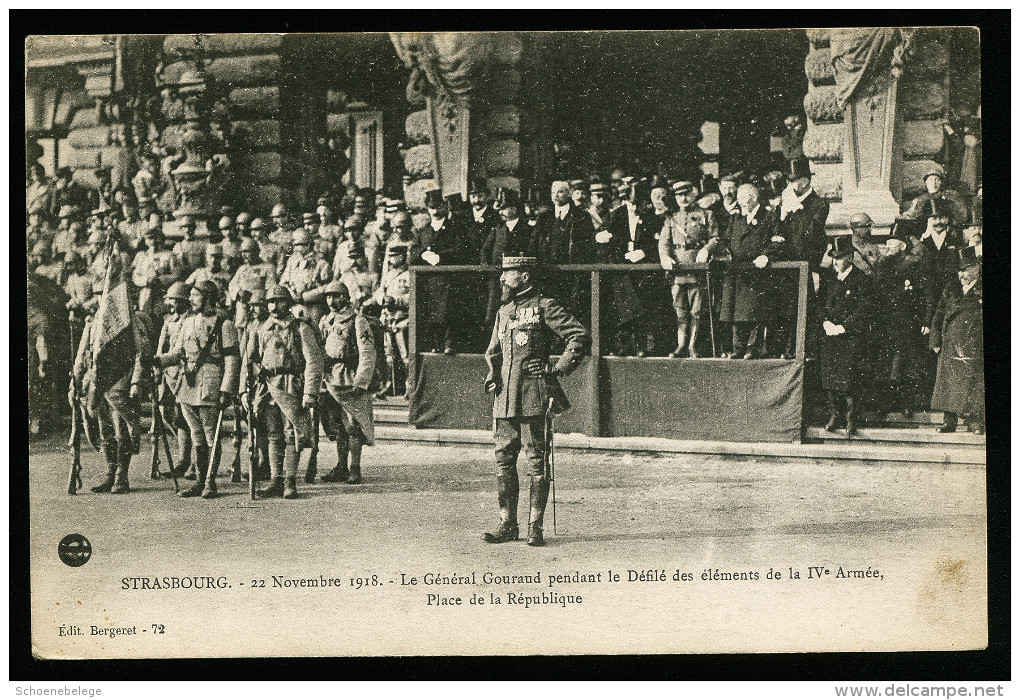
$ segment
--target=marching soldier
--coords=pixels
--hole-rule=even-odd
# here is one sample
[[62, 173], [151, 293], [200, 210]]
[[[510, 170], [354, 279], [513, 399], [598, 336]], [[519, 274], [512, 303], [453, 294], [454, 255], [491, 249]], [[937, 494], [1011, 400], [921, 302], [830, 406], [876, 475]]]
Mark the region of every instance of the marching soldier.
[[214, 498], [217, 492], [216, 481], [219, 458], [216, 442], [216, 428], [222, 417], [222, 411], [231, 404], [238, 389], [238, 338], [233, 322], [217, 307], [221, 290], [212, 280], [203, 280], [190, 290], [189, 297], [191, 314], [184, 319], [180, 333], [168, 352], [158, 355], [157, 360], [161, 366], [180, 365], [183, 378], [177, 395], [185, 419], [189, 427], [195, 450], [198, 479], [194, 485], [181, 493], [182, 497]]
[[[711, 210], [701, 208], [697, 203], [697, 192], [691, 180], [678, 180], [671, 185], [679, 209], [666, 217], [658, 240], [659, 262], [668, 273], [678, 264], [689, 264], [707, 261], [710, 242], [719, 238], [718, 224]], [[698, 356], [695, 347], [698, 339], [700, 322], [705, 312], [711, 313], [711, 300], [706, 299], [707, 293], [701, 276], [688, 272], [678, 271], [673, 274], [671, 294], [677, 319], [677, 346], [669, 357]]]
[[132, 282], [138, 289], [138, 308], [146, 312], [151, 312], [163, 293], [175, 282], [180, 279], [183, 267], [181, 261], [169, 250], [163, 246], [163, 233], [161, 227], [154, 226], [147, 229], [144, 237], [145, 247], [136, 254], [133, 261]]
[[[96, 493], [124, 494], [129, 491], [128, 473], [131, 457], [140, 450], [140, 419], [134, 404], [142, 383], [147, 351], [137, 348], [128, 365], [127, 357], [121, 366], [115, 368], [117, 379], [99, 396], [96, 381], [96, 366], [93, 351], [97, 335], [105, 330], [96, 325], [94, 313], [86, 320], [73, 369], [71, 391], [84, 398], [88, 412], [96, 418], [99, 428], [102, 450], [107, 466], [106, 478], [90, 490]], [[94, 300], [100, 302], [104, 291], [104, 281], [95, 281], [93, 287]]]
[[[531, 274], [537, 263], [536, 258], [507, 256], [503, 258], [501, 280], [504, 304], [499, 310], [486, 355], [489, 371], [484, 383], [486, 391], [494, 393], [494, 406], [498, 500], [501, 521], [495, 530], [482, 536], [487, 543], [502, 543], [519, 539], [517, 512], [519, 493], [517, 461], [523, 440], [529, 465], [531, 480], [528, 544], [532, 546], [544, 545], [543, 521], [550, 485], [545, 463], [547, 446], [545, 434], [547, 411], [561, 412], [569, 406], [556, 377], [573, 372], [590, 348], [589, 332], [555, 300], [541, 295], [532, 285]], [[565, 341], [565, 348], [556, 366], [549, 366], [550, 345], [556, 336]]]
[[293, 234], [292, 241], [294, 250], [279, 281], [280, 285], [287, 288], [298, 307], [298, 313], [307, 313], [310, 320], [315, 323], [326, 313], [322, 290], [332, 279], [332, 271], [329, 263], [319, 258], [312, 247], [310, 234], [303, 230], [296, 230]]
[[[176, 433], [178, 449], [175, 465], [178, 470], [185, 472], [185, 479], [196, 480], [195, 466], [191, 459], [191, 451], [192, 445], [190, 431], [177, 397], [183, 382], [183, 374], [176, 363], [163, 368], [160, 384], [157, 388], [158, 402], [164, 417], [164, 424], [172, 427]], [[190, 288], [182, 282], [173, 282], [166, 294], [165, 302], [169, 312], [165, 315], [163, 324], [156, 349], [157, 356], [168, 353], [179, 340], [184, 321], [190, 314], [189, 298]]]
[[338, 460], [335, 468], [321, 477], [324, 482], [344, 481], [349, 484], [361, 483], [361, 463], [362, 445], [374, 445], [374, 434], [371, 390], [376, 368], [376, 350], [373, 331], [369, 320], [352, 305], [348, 289], [341, 281], [335, 281], [326, 286], [325, 293], [330, 312], [320, 320], [319, 329], [324, 341], [324, 383], [326, 391], [323, 395], [322, 416], [328, 430], [336, 435]]
[[323, 360], [316, 333], [308, 321], [295, 317], [291, 311], [292, 297], [286, 287], [274, 286], [266, 292], [266, 301], [270, 317], [259, 326], [248, 345], [242, 365], [241, 384], [243, 393], [251, 390], [249, 380], [255, 375], [262, 379], [269, 396], [262, 398], [260, 413], [264, 417], [269, 443], [269, 457], [272, 485], [259, 494], [263, 497], [297, 498], [296, 478], [301, 448], [312, 444], [311, 433], [312, 426], [308, 409], [317, 405], [323, 372]]

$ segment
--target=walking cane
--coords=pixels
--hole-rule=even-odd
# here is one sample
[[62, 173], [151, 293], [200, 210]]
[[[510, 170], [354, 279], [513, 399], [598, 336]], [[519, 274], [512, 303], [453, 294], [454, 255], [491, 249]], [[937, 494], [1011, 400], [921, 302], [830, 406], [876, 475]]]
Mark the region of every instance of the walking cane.
[[553, 410], [554, 400], [550, 397], [546, 412], [545, 421], [545, 441], [546, 445], [545, 456], [545, 476], [550, 483], [552, 503], [553, 523], [553, 531], [555, 535], [557, 533], [555, 479], [555, 467], [553, 438], [554, 434], [553, 423]]

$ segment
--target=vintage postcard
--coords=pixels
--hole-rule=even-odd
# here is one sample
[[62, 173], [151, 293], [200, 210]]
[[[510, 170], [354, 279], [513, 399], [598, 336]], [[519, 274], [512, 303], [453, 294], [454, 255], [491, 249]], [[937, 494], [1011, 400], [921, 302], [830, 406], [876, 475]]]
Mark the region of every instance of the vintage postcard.
[[983, 321], [981, 36], [971, 26], [743, 30], [28, 36], [25, 46], [26, 211], [29, 361], [31, 641], [39, 659], [600, 654], [972, 650], [988, 644], [988, 601]]

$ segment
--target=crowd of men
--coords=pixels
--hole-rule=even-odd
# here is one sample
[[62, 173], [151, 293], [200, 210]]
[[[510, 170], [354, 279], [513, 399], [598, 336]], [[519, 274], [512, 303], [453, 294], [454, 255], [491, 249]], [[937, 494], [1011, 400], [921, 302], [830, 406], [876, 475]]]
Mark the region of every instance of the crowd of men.
[[[361, 445], [372, 443], [371, 399], [406, 392], [411, 266], [479, 265], [499, 268], [504, 255], [534, 256], [541, 266], [602, 263], [646, 266], [604, 275], [600, 319], [610, 355], [789, 359], [795, 351], [798, 288], [795, 270], [775, 270], [776, 261], [803, 261], [809, 265], [807, 356], [818, 359], [830, 407], [828, 428], [854, 431], [864, 398], [904, 413], [929, 408], [946, 411], [944, 430], [956, 430], [958, 413], [969, 414], [972, 429], [983, 430], [980, 304], [981, 196], [966, 199], [945, 187], [945, 173], [935, 167], [925, 175], [926, 194], [909, 203], [884, 241], [876, 241], [868, 214], [854, 215], [847, 238], [827, 235], [828, 202], [812, 189], [809, 162], [795, 156], [785, 172], [668, 178], [623, 171], [553, 182], [548, 202], [504, 187], [491, 193], [484, 179], [472, 178], [467, 199], [426, 192], [426, 213], [410, 213], [403, 201], [353, 186], [337, 201], [326, 195], [298, 218], [284, 203], [251, 212], [224, 207], [204, 224], [185, 213], [165, 211], [144, 190], [112, 189], [108, 171], [97, 171], [98, 189], [84, 187], [63, 167], [51, 181], [35, 163], [26, 178], [32, 432], [44, 431], [60, 382], [52, 369], [73, 355], [75, 382], [87, 381], [89, 320], [98, 308], [114, 255], [122, 262], [136, 316], [153, 328], [153, 351], [117, 391], [123, 412], [101, 432], [111, 454], [105, 490], [117, 489], [117, 466], [137, 450], [137, 411], [129, 407], [155, 385], [164, 416], [179, 438], [178, 462], [214, 495], [216, 466], [209, 466], [220, 409], [258, 395], [274, 495], [293, 495], [298, 454], [311, 440], [320, 400], [331, 406], [321, 416], [344, 458], [329, 479], [357, 479]], [[499, 280], [481, 267], [478, 271], [423, 275], [417, 291], [419, 351], [449, 353], [483, 350], [501, 303]], [[591, 290], [587, 273], [535, 273], [541, 287], [584, 323], [590, 320]], [[145, 375], [148, 364], [162, 369], [155, 381]], [[163, 227], [181, 234], [169, 241]]]

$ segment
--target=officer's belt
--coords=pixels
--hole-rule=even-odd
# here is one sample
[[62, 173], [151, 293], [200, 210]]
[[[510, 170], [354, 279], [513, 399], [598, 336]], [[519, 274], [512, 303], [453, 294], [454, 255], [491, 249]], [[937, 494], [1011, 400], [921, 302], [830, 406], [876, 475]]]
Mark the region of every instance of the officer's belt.
[[285, 368], [276, 368], [274, 369], [262, 368], [259, 373], [260, 377], [267, 378], [279, 376], [285, 376], [303, 374], [303, 371]]

